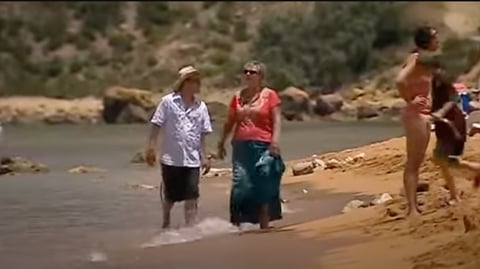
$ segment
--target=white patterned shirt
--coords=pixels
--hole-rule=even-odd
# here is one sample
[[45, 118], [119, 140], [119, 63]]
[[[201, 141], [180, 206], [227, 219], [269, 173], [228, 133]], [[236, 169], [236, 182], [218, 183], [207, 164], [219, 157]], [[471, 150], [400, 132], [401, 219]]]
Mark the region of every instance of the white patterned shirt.
[[174, 92], [164, 96], [158, 105], [154, 114], [150, 122], [158, 126], [162, 127], [162, 139], [160, 147], [161, 163], [166, 165], [182, 167], [201, 167], [201, 136], [212, 132], [212, 128], [208, 111], [206, 104], [203, 101], [196, 99], [192, 107], [186, 108], [179, 93]]

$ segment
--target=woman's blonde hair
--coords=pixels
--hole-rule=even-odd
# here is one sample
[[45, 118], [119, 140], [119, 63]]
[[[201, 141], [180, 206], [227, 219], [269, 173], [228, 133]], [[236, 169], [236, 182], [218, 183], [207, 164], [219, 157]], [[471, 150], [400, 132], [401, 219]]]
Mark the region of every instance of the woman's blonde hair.
[[246, 63], [243, 68], [245, 69], [243, 70], [253, 70], [251, 69], [258, 71], [262, 78], [265, 78], [266, 69], [264, 64], [262, 62], [258, 61], [250, 61]]

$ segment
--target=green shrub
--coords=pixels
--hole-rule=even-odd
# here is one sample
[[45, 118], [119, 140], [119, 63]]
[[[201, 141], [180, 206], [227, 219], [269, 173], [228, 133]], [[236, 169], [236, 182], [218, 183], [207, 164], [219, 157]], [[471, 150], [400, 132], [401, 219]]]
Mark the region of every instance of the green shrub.
[[226, 23], [231, 23], [234, 17], [234, 7], [235, 3], [231, 2], [222, 2], [220, 3], [216, 13], [216, 18], [217, 18], [219, 22]]
[[468, 72], [472, 66], [476, 64], [480, 58], [480, 45], [478, 42], [468, 39], [464, 39], [450, 38], [445, 41], [442, 45], [442, 49], [440, 57], [441, 61], [448, 72], [455, 76]]
[[213, 34], [209, 34], [206, 38], [204, 42], [205, 42], [207, 47], [212, 47], [210, 48], [228, 51], [232, 51], [233, 46], [232, 42], [226, 37], [216, 34], [218, 35]]
[[209, 29], [213, 31], [217, 32], [224, 35], [229, 35], [230, 33], [230, 28], [231, 30], [230, 24], [216, 20], [212, 19], [209, 22]]
[[88, 33], [89, 37], [96, 32], [105, 33], [108, 27], [114, 27], [120, 23], [122, 19], [122, 14], [121, 9], [123, 2], [68, 2], [69, 7], [73, 9], [75, 17], [79, 19], [83, 20], [83, 32]]
[[67, 34], [66, 42], [75, 45], [75, 47], [79, 50], [85, 50], [89, 49], [90, 44], [90, 40], [85, 36], [81, 34], [69, 34], [68, 36]]
[[109, 43], [112, 47], [114, 50], [116, 54], [123, 54], [129, 52], [133, 50], [132, 39], [134, 38], [129, 35], [121, 33], [117, 33], [109, 36]]
[[223, 65], [231, 61], [231, 59], [229, 53], [221, 50], [217, 50], [209, 53], [208, 58], [213, 64], [218, 65]]
[[167, 2], [140, 2], [138, 6], [137, 23], [138, 27], [142, 29], [150, 41], [154, 41], [164, 33], [166, 27], [171, 25], [178, 14], [177, 10], [172, 8], [171, 4]]
[[209, 8], [214, 6], [219, 2], [215, 1], [204, 1], [202, 5], [203, 9], [209, 9]]
[[147, 62], [147, 66], [149, 67], [153, 67], [153, 66], [157, 65], [158, 61], [157, 60], [154, 56], [150, 56], [149, 58], [148, 56]]
[[235, 41], [239, 42], [243, 42], [248, 41], [249, 37], [247, 30], [247, 23], [243, 19], [235, 22], [234, 27], [233, 36]]
[[32, 13], [28, 20], [28, 28], [32, 33], [36, 41], [41, 41], [47, 39], [50, 44], [56, 44], [51, 46], [58, 48], [62, 42], [64, 42], [66, 38], [66, 31], [68, 19], [65, 10], [61, 9], [60, 10], [56, 10], [52, 8], [47, 10], [38, 10], [38, 12], [30, 12]]
[[57, 59], [54, 59], [50, 61], [43, 64], [44, 72], [44, 73], [46, 76], [51, 78], [59, 76], [62, 73], [63, 69], [63, 62]]
[[76, 74], [80, 72], [84, 68], [85, 64], [85, 63], [82, 62], [77, 60], [73, 60], [69, 65], [69, 72], [72, 74]]
[[292, 85], [336, 88], [356, 78], [364, 72], [373, 68], [375, 53], [382, 48], [403, 42], [405, 35], [409, 28], [401, 23], [400, 16], [403, 11], [403, 4], [392, 2], [316, 2], [313, 10], [306, 14], [289, 14], [285, 16], [270, 16], [265, 18], [258, 27], [258, 33], [252, 45], [251, 50], [253, 56], [266, 63], [269, 68], [268, 77], [273, 87], [281, 88]]

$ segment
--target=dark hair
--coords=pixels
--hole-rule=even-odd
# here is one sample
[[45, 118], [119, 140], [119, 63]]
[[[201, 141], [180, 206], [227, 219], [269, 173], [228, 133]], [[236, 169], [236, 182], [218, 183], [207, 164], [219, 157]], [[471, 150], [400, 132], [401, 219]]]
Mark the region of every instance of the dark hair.
[[455, 81], [454, 77], [448, 74], [443, 70], [438, 70], [433, 73], [432, 86], [432, 112], [437, 110], [441, 108], [444, 104], [450, 100], [450, 95], [456, 91], [453, 85], [454, 81]]
[[417, 48], [424, 49], [428, 49], [428, 48], [436, 30], [435, 28], [427, 26], [423, 26], [416, 29], [414, 33], [414, 42], [417, 47]]

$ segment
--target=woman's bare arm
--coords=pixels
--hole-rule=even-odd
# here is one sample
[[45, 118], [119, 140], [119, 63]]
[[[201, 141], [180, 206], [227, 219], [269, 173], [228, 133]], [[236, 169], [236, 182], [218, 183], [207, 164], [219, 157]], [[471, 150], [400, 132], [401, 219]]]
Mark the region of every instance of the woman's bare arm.
[[406, 91], [406, 85], [408, 76], [412, 73], [415, 67], [418, 54], [414, 53], [416, 54], [411, 54], [407, 59], [405, 64], [397, 75], [396, 79], [395, 80], [400, 95], [405, 101], [410, 102], [409, 97], [407, 92]]
[[231, 133], [235, 124], [233, 117], [228, 117], [228, 118], [223, 127], [222, 137], [221, 135], [220, 143], [224, 144], [228, 137]]
[[272, 143], [278, 143], [281, 129], [281, 111], [280, 106], [275, 106], [277, 107], [273, 108], [273, 126]]

